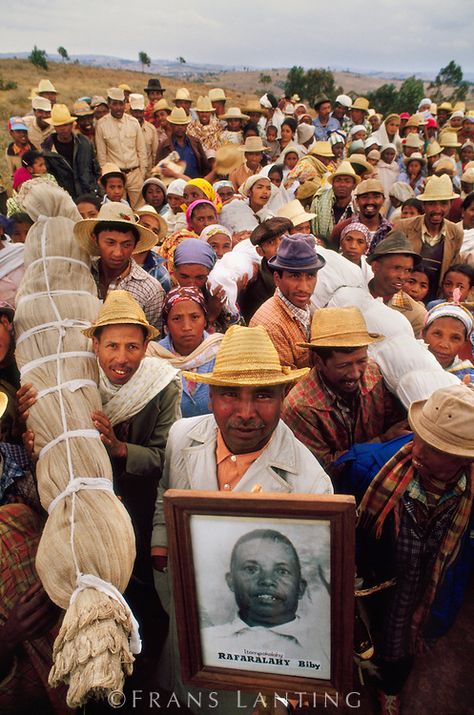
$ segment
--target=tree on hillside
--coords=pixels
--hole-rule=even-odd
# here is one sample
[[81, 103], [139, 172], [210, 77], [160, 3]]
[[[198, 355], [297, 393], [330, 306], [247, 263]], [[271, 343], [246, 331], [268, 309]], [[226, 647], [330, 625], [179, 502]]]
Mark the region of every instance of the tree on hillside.
[[145, 66], [149, 67], [151, 64], [151, 60], [147, 53], [143, 51], [140, 51], [138, 55], [139, 61], [141, 63], [142, 67], [142, 72], [146, 71], [145, 70]]
[[300, 97], [304, 97], [306, 92], [306, 76], [304, 68], [300, 66], [293, 66], [288, 72], [284, 86], [285, 95], [289, 97], [297, 93]]
[[35, 45], [29, 56], [28, 55], [28, 60], [35, 66], [41, 69], [48, 70], [47, 58], [47, 54], [45, 50], [41, 50]]
[[398, 112], [399, 106], [399, 93], [394, 84], [383, 84], [375, 90], [367, 93], [367, 99], [369, 100], [370, 106], [375, 108], [379, 112], [386, 116], [391, 113]]
[[185, 64], [186, 62], [185, 58], [181, 56], [176, 57], [177, 61], [181, 64]]
[[333, 101], [341, 89], [340, 87], [336, 87], [333, 73], [329, 70], [320, 68], [321, 69], [311, 69], [306, 72], [306, 90], [305, 95], [310, 105], [313, 105], [317, 97], [324, 96]]
[[411, 76], [405, 79], [400, 88], [398, 95], [398, 112], [404, 111], [411, 114], [415, 113], [421, 100], [424, 96], [424, 85], [422, 80], [418, 79], [414, 76]]
[[462, 101], [466, 98], [469, 88], [469, 83], [463, 80], [463, 72], [461, 66], [456, 64], [453, 59], [445, 67], [441, 68], [433, 82], [428, 86], [428, 90], [434, 90], [430, 96], [434, 102], [439, 103], [446, 101]]
[[264, 86], [272, 83], [272, 78], [271, 76], [267, 74], [261, 73], [259, 79], [259, 83]]
[[69, 61], [69, 59], [70, 59], [67, 51], [63, 46], [59, 46], [57, 49], [58, 54], [60, 55], [63, 61]]

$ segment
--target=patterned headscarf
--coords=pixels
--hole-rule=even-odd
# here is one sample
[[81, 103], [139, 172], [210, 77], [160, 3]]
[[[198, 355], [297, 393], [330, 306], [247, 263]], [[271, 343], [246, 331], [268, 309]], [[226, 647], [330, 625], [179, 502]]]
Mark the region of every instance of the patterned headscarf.
[[192, 231], [193, 229], [191, 224], [191, 220], [194, 209], [198, 206], [202, 204], [210, 205], [217, 212], [216, 206], [212, 201], [205, 199], [198, 199], [190, 204], [187, 208], [185, 214], [188, 230]]
[[363, 224], [357, 221], [353, 221], [346, 225], [341, 232], [340, 239], [341, 241], [346, 235], [352, 231], [356, 231], [363, 234], [367, 244], [367, 247], [369, 247], [371, 240], [371, 236], [369, 231], [367, 227]]
[[198, 178], [197, 179], [193, 179], [187, 182], [186, 186], [195, 186], [201, 190], [205, 195], [209, 201], [213, 203], [216, 209], [217, 213], [220, 213], [222, 206], [222, 201], [218, 193], [208, 181], [204, 179]]
[[222, 225], [218, 224], [211, 224], [203, 229], [199, 237], [201, 240], [208, 241], [214, 236], [218, 234], [223, 234], [232, 240], [232, 233], [229, 229]]
[[163, 324], [166, 325], [172, 307], [178, 303], [191, 300], [198, 304], [203, 311], [207, 322], [207, 309], [204, 297], [200, 290], [193, 287], [176, 287], [169, 291], [165, 300], [162, 313]]

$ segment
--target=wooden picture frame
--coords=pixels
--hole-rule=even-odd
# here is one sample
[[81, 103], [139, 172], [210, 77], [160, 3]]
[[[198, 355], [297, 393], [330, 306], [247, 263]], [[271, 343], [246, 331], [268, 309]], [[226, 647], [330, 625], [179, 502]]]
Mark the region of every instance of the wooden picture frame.
[[164, 495], [164, 508], [168, 534], [169, 562], [173, 585], [182, 679], [187, 684], [203, 688], [267, 693], [286, 692], [343, 695], [351, 689], [353, 649], [355, 554], [355, 503], [353, 497], [343, 495], [279, 494], [244, 494], [187, 490], [168, 490]]

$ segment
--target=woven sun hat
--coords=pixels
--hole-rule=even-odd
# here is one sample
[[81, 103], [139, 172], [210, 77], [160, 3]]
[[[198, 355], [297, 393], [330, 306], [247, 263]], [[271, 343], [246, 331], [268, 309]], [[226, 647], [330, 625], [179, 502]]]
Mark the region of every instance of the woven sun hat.
[[445, 101], [441, 103], [438, 108], [438, 112], [441, 110], [445, 110], [451, 113], [453, 111], [453, 107], [451, 103], [446, 101]]
[[316, 214], [306, 212], [302, 204], [297, 198], [288, 202], [277, 210], [277, 216], [289, 219], [292, 223], [294, 227], [296, 227], [316, 217]]
[[144, 313], [141, 307], [128, 291], [118, 290], [110, 291], [99, 312], [96, 320], [92, 326], [81, 331], [87, 337], [92, 338], [98, 328], [110, 325], [133, 324], [144, 326], [148, 333], [148, 339], [153, 339], [159, 335], [159, 331], [148, 322]]
[[53, 126], [61, 126], [71, 124], [75, 121], [76, 117], [71, 115], [68, 107], [64, 104], [55, 104], [51, 110], [51, 117], [46, 119], [45, 118], [45, 122]]
[[0, 418], [2, 417], [6, 410], [8, 403], [8, 399], [7, 395], [3, 392], [0, 392]]
[[[423, 148], [423, 142], [417, 134], [410, 133], [402, 142], [403, 146], [419, 149]], [[434, 145], [437, 142], [433, 142]]]
[[94, 111], [89, 104], [89, 103], [83, 100], [78, 100], [73, 104], [72, 111], [76, 117], [81, 117], [92, 116], [94, 113]]
[[268, 386], [289, 383], [302, 377], [309, 372], [309, 368], [305, 368], [293, 370], [280, 364], [279, 356], [264, 326], [248, 327], [233, 325], [226, 332], [217, 353], [214, 369], [212, 373], [198, 373], [183, 371], [182, 375], [187, 379], [217, 386]]
[[312, 155], [321, 156], [329, 158], [335, 158], [332, 149], [331, 145], [329, 141], [316, 141], [307, 154]]
[[359, 184], [355, 192], [355, 196], [359, 196], [370, 193], [375, 193], [384, 194], [384, 188], [381, 182], [377, 179], [366, 179]]
[[358, 184], [360, 180], [353, 168], [352, 164], [348, 161], [342, 161], [337, 168], [335, 172], [328, 177], [328, 181], [331, 185], [337, 176], [348, 176], [354, 179], [355, 183]]
[[227, 98], [223, 89], [221, 88], [213, 88], [208, 91], [208, 96], [211, 102], [214, 101], [221, 101], [226, 102]]
[[439, 136], [439, 143], [442, 148], [457, 148], [461, 147], [461, 143], [457, 141], [457, 136], [456, 132], [451, 132], [446, 130], [441, 132]]
[[118, 223], [129, 227], [130, 229], [135, 228], [139, 234], [139, 238], [132, 254], [140, 253], [150, 249], [156, 245], [158, 240], [156, 235], [150, 230], [138, 224], [131, 208], [123, 203], [117, 202], [107, 202], [101, 206], [98, 216], [93, 219], [84, 219], [76, 223], [74, 227], [74, 235], [85, 247], [88, 252], [93, 256], [99, 255], [98, 244], [92, 234], [98, 223]]
[[125, 184], [126, 178], [125, 174], [121, 171], [119, 167], [111, 162], [106, 162], [103, 166], [101, 175], [99, 179], [100, 182], [103, 186], [105, 178], [112, 175], [120, 177]]
[[424, 193], [420, 194], [417, 198], [422, 201], [443, 201], [456, 199], [458, 195], [454, 193], [452, 183], [450, 178], [448, 175], [436, 176], [434, 175], [429, 178], [425, 186]]
[[94, 95], [91, 100], [91, 104], [90, 105], [92, 109], [94, 109], [101, 105], [109, 106], [108, 105], [106, 98], [102, 96], [96, 95]]
[[[148, 204], [146, 204], [135, 210], [135, 214], [139, 220], [141, 216], [153, 216], [158, 219], [159, 225], [159, 229], [158, 233], [155, 233], [156, 241], [158, 242], [166, 236], [168, 230], [168, 226], [164, 218], [158, 213], [154, 207]], [[149, 249], [145, 249], [141, 252], [144, 252]]]
[[411, 255], [416, 259], [415, 263], [421, 262], [421, 255], [414, 250], [410, 241], [404, 233], [400, 230], [391, 230], [386, 236], [384, 240], [378, 243], [374, 251], [370, 255], [366, 256], [366, 262], [370, 264], [380, 258], [387, 255], [396, 255], [400, 254], [405, 255]]
[[176, 125], [185, 125], [190, 123], [191, 119], [185, 112], [184, 108], [180, 107], [174, 107], [168, 117], [168, 123]]
[[250, 100], [247, 104], [247, 105], [243, 107], [243, 110], [247, 113], [258, 113], [264, 115], [265, 111], [257, 99], [253, 100]]
[[121, 83], [117, 86], [121, 89], [125, 91], [123, 92], [127, 91], [131, 94], [132, 90], [130, 86], [126, 83]]
[[[429, 158], [438, 155], [442, 153], [442, 148], [437, 141], [432, 141], [428, 146], [426, 153], [426, 157]], [[408, 135], [411, 136], [413, 135]]]
[[175, 97], [173, 101], [179, 100], [192, 102], [192, 99], [189, 91], [187, 88], [181, 87], [183, 88], [178, 88], [176, 91]]
[[312, 320], [310, 342], [297, 343], [298, 347], [315, 348], [319, 347], [342, 348], [351, 348], [364, 347], [384, 339], [384, 336], [374, 333], [369, 333], [362, 313], [357, 307], [339, 307], [335, 308], [323, 308], [315, 311]]
[[36, 90], [37, 93], [40, 94], [44, 92], [53, 93], [57, 94], [58, 93], [54, 86], [49, 79], [41, 79]]
[[220, 116], [220, 119], [226, 120], [233, 119], [248, 120], [249, 116], [241, 112], [240, 108], [236, 107], [229, 107], [226, 113]]
[[164, 98], [162, 98], [158, 100], [153, 104], [153, 113], [155, 113], [161, 110], [164, 110], [170, 113], [172, 112], [172, 108], [168, 103], [168, 101]]
[[196, 103], [196, 106], [192, 108], [194, 111], [199, 112], [212, 113], [216, 111], [212, 104], [208, 96], [199, 96]]
[[266, 151], [266, 148], [263, 143], [261, 137], [250, 136], [246, 138], [246, 139], [243, 145], [239, 146], [240, 151], [247, 153], [253, 152], [258, 153], [262, 153]]
[[217, 175], [228, 176], [231, 171], [240, 167], [244, 161], [241, 149], [239, 146], [229, 144], [219, 147], [216, 152], [215, 163], [215, 171]]
[[439, 451], [456, 456], [474, 459], [474, 431], [472, 427], [474, 420], [474, 392], [468, 386], [461, 383], [436, 390], [427, 400], [413, 402], [410, 407], [408, 417], [409, 424], [416, 434], [425, 442]]
[[415, 152], [408, 157], [404, 157], [403, 161], [407, 167], [412, 161], [416, 161], [420, 162], [423, 167], [426, 163], [426, 160], [420, 152]]
[[363, 111], [367, 113], [369, 112], [369, 100], [364, 97], [357, 97], [354, 102], [352, 102], [350, 109], [358, 109]]

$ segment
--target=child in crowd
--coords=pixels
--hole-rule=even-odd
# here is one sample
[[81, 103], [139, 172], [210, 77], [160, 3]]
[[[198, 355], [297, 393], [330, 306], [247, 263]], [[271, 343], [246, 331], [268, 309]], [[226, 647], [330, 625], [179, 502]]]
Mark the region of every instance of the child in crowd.
[[366, 262], [365, 258], [371, 239], [370, 232], [364, 224], [355, 221], [346, 225], [341, 233], [340, 240], [340, 252], [346, 259], [360, 267], [364, 277], [366, 284], [372, 279], [373, 275], [372, 269]]
[[277, 126], [272, 125], [268, 125], [266, 129], [266, 139], [264, 142], [267, 148], [266, 150], [266, 154], [269, 160], [272, 161], [278, 157], [281, 152], [280, 145], [277, 138], [278, 134]]
[[424, 302], [429, 290], [429, 280], [428, 275], [425, 269], [422, 265], [417, 265], [405, 281], [403, 289], [410, 297], [419, 302]]
[[410, 198], [403, 202], [401, 209], [401, 218], [410, 218], [425, 214], [424, 213], [424, 208], [422, 202], [415, 198]]
[[227, 228], [219, 224], [211, 224], [202, 230], [200, 237], [201, 240], [205, 240], [211, 247], [214, 251], [218, 259], [221, 259], [224, 255], [232, 250], [232, 234]]
[[29, 215], [23, 212], [18, 212], [10, 215], [11, 227], [10, 239], [14, 243], [24, 243], [26, 239], [29, 229], [33, 224], [33, 222]]
[[100, 183], [103, 189], [104, 193], [103, 203], [112, 202], [118, 202], [129, 205], [125, 198], [125, 175], [120, 170], [120, 169], [112, 164], [106, 164], [100, 179]]
[[55, 178], [50, 174], [48, 172], [45, 158], [43, 152], [31, 149], [25, 152], [21, 158], [21, 167], [16, 170], [13, 176], [12, 184], [14, 191], [18, 191], [22, 184], [34, 178], [41, 177], [45, 178], [54, 183], [57, 183]]

